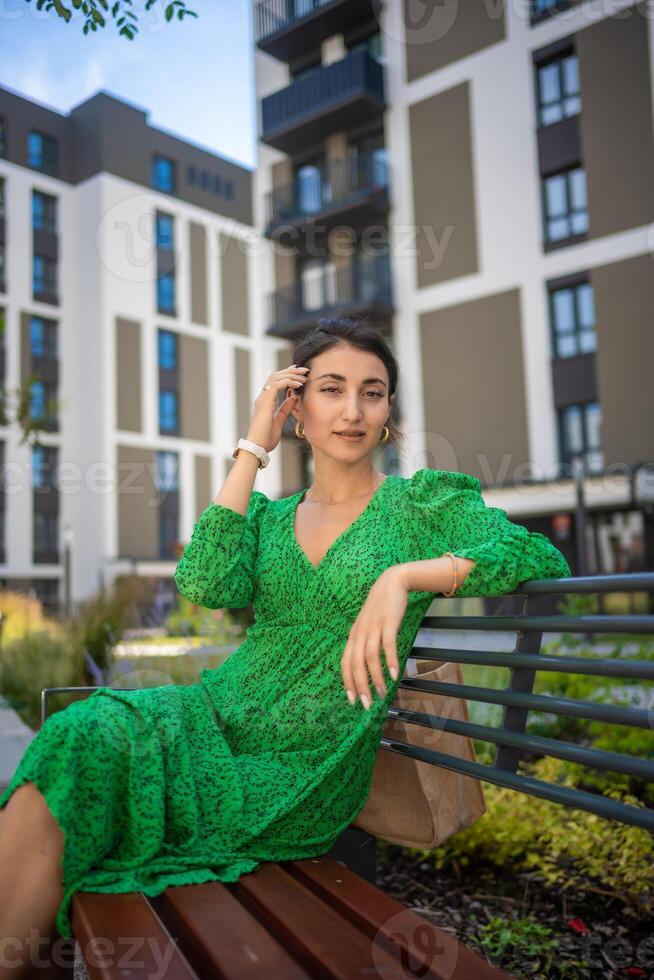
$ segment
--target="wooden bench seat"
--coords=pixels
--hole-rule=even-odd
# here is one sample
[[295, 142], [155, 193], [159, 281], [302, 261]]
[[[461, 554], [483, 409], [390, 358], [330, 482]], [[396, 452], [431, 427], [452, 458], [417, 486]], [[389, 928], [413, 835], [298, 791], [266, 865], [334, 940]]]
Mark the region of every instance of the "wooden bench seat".
[[428, 980], [498, 980], [508, 975], [409, 908], [389, 896], [338, 861], [325, 857], [275, 863], [266, 862], [234, 883], [209, 882], [205, 884], [170, 887], [161, 895], [150, 899], [140, 893], [123, 894], [75, 893], [72, 903], [72, 925], [91, 980], [122, 980], [126, 977], [153, 980], [183, 980], [213, 978], [245, 980], [327, 978], [340, 979], [419, 976]]

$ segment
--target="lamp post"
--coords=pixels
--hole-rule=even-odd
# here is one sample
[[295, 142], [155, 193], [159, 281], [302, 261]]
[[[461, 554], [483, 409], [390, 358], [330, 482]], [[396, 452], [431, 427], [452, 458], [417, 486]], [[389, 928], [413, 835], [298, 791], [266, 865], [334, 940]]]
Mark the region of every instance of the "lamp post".
[[576, 497], [575, 515], [576, 543], [578, 570], [580, 576], [588, 576], [588, 566], [586, 546], [586, 538], [587, 516], [585, 502], [583, 481], [585, 473], [585, 457], [581, 454], [577, 454], [572, 459], [573, 473], [575, 481]]
[[72, 545], [74, 534], [71, 525], [66, 524], [63, 530], [64, 552], [64, 614], [66, 619], [70, 619], [72, 610], [71, 581], [72, 553]]
[[[641, 461], [631, 466], [630, 480], [631, 498], [631, 507], [641, 511], [643, 517], [644, 557], [645, 572], [654, 568], [654, 462], [646, 461]], [[648, 609], [650, 614], [654, 612], [654, 595], [648, 592]]]

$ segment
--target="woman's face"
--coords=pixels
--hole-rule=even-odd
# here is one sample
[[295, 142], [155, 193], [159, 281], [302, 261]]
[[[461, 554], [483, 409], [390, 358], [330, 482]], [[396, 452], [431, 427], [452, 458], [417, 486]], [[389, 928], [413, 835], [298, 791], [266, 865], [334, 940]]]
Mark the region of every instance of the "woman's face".
[[[375, 354], [345, 345], [339, 345], [311, 358], [302, 394], [292, 411], [293, 416], [303, 421], [305, 437], [314, 451], [318, 450], [343, 460], [354, 460], [370, 454], [378, 443], [384, 426], [387, 421], [394, 396], [389, 399], [388, 387], [389, 381], [387, 370], [383, 363]], [[358, 439], [347, 439], [336, 434], [344, 430], [356, 430], [363, 433]]]

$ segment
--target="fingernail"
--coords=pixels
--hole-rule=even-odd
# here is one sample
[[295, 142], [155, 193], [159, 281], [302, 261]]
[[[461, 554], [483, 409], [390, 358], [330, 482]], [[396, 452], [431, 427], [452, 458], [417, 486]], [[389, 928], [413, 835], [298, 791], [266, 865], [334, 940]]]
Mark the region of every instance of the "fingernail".
[[366, 695], [362, 694], [361, 697], [361, 701], [363, 706], [366, 710], [369, 708], [370, 704], [369, 698]]
[[386, 694], [387, 693], [384, 687], [378, 686], [376, 688], [379, 697], [383, 698]]
[[349, 700], [352, 705], [355, 701], [355, 697], [352, 691], [348, 689], [346, 693], [347, 693], [348, 700]]
[[397, 680], [398, 675], [398, 671], [396, 667], [394, 667], [394, 666], [390, 668], [390, 673], [393, 680]]

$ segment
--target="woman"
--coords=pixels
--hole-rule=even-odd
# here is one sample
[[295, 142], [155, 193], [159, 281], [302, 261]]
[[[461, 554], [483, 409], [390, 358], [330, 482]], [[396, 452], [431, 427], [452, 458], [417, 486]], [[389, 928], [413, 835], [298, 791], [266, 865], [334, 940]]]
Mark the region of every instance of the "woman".
[[[9, 804], [0, 839], [14, 869], [0, 871], [0, 891], [5, 894], [30, 856], [20, 820], [37, 819], [48, 858], [30, 865], [30, 877], [10, 924], [17, 930], [54, 923], [60, 935], [70, 935], [68, 908], [74, 890], [160, 894], [166, 886], [215, 880], [232, 881], [264, 862], [325, 854], [366, 802], [384, 720], [422, 619], [435, 594], [500, 595], [528, 579], [570, 575], [566, 560], [547, 538], [510, 522], [504, 510], [485, 506], [477, 479], [464, 473], [422, 469], [409, 478], [382, 474], [372, 465], [378, 445], [398, 435], [389, 413], [396, 394], [398, 367], [389, 346], [376, 329], [356, 320], [323, 320], [295, 348], [293, 365], [271, 374], [256, 399], [247, 439], [215, 500], [202, 512], [174, 574], [181, 594], [207, 608], [254, 606], [256, 619], [245, 640], [219, 668], [201, 670], [199, 683], [138, 690], [101, 689], [49, 718], [24, 755], [0, 806], [24, 783]], [[262, 455], [276, 449], [289, 414], [296, 418], [296, 433], [312, 449], [314, 485], [278, 501], [253, 488]], [[278, 392], [289, 391], [276, 411]]]

